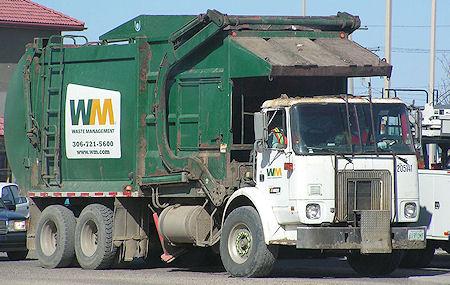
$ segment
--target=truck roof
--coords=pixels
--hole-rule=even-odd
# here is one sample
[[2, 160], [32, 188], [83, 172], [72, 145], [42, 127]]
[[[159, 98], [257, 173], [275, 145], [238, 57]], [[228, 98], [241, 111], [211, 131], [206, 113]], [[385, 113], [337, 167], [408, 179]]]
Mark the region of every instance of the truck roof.
[[[303, 97], [289, 97], [283, 96], [279, 98], [266, 101], [263, 103], [262, 108], [287, 107], [297, 104], [304, 103], [308, 104], [319, 103], [340, 103], [345, 104], [346, 100], [345, 95], [339, 95], [341, 96], [334, 95], [336, 96], [325, 96]], [[402, 100], [398, 98], [372, 98], [372, 102], [375, 103], [393, 104], [396, 103], [404, 104]], [[349, 103], [362, 103], [369, 104], [370, 102], [369, 97], [365, 96], [356, 96], [348, 95], [347, 99]]]

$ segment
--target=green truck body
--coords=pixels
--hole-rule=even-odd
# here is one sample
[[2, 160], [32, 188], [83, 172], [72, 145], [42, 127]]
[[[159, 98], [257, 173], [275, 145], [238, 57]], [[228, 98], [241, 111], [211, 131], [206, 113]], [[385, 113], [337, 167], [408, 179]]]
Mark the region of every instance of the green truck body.
[[[89, 192], [115, 191], [131, 184], [133, 191], [139, 191], [141, 185], [180, 182], [182, 177], [173, 173], [188, 172], [188, 180], [208, 179], [219, 188], [216, 192], [225, 192], [220, 186], [235, 187], [239, 176], [232, 166], [233, 156], [240, 157], [250, 139], [241, 137], [242, 125], [248, 128], [248, 122], [234, 126], [242, 118], [241, 95], [246, 100], [245, 112], [256, 112], [262, 103], [276, 94], [287, 93], [297, 85], [306, 86], [295, 91], [300, 95], [314, 89], [315, 95], [346, 92], [346, 76], [359, 76], [382, 75], [390, 72], [390, 65], [380, 63], [373, 66], [359, 66], [349, 62], [347, 66], [320, 67], [312, 60], [296, 58], [282, 44], [296, 44], [296, 40], [305, 41], [304, 49], [318, 40], [326, 40], [319, 46], [332, 52], [334, 40], [349, 44], [346, 35], [359, 26], [359, 19], [344, 13], [334, 17], [227, 17], [229, 24], [211, 21], [207, 16], [140, 16], [101, 36], [102, 44], [87, 44], [75, 46], [61, 46], [61, 39], [39, 40], [28, 49], [11, 81], [6, 110], [6, 140], [8, 156], [17, 181], [26, 191]], [[94, 159], [66, 158], [67, 140], [64, 134], [67, 113], [81, 124], [88, 124], [87, 119], [90, 115], [99, 116], [109, 109], [88, 109], [88, 102], [79, 101], [69, 109], [65, 109], [66, 93], [69, 83], [120, 92], [120, 142], [120, 157], [103, 159], [100, 155]], [[109, 142], [85, 140], [69, 142], [89, 145]], [[159, 97], [165, 97], [166, 110], [161, 110]], [[218, 198], [217, 206], [222, 203], [226, 193], [221, 193]], [[311, 86], [305, 77], [315, 78], [316, 83]], [[270, 42], [260, 50], [252, 51], [265, 42]], [[97, 150], [103, 147], [84, 147], [88, 150]], [[112, 44], [118, 41], [127, 41], [127, 44]], [[250, 127], [244, 135], [252, 136]], [[348, 56], [353, 50], [349, 45]], [[320, 85], [326, 81], [328, 86]], [[170, 67], [170, 74], [165, 74]]]
[[[228, 205], [231, 195], [241, 188], [255, 185], [255, 141], [253, 113], [259, 112], [265, 100], [277, 98], [282, 94], [290, 96], [306, 96], [346, 94], [348, 77], [390, 76], [392, 67], [372, 53], [347, 38], [360, 24], [359, 18], [345, 13], [324, 17], [228, 16], [212, 10], [198, 16], [139, 16], [102, 35], [99, 42], [92, 43], [79, 36], [57, 36], [46, 39], [37, 39], [28, 46], [11, 81], [6, 102], [5, 121], [5, 137], [7, 154], [15, 178], [20, 186], [32, 199], [28, 247], [37, 250], [40, 261], [45, 267], [63, 267], [74, 258], [73, 246], [80, 264], [84, 268], [106, 268], [112, 252], [119, 254], [119, 261], [151, 256], [160, 236], [165, 260], [171, 260], [178, 251], [176, 247], [183, 243], [198, 246], [214, 246], [219, 240], [224, 219], [234, 208], [251, 205], [248, 199], [240, 198]], [[83, 230], [77, 227], [91, 227], [90, 232], [111, 228], [112, 245], [99, 255], [82, 253], [76, 248], [83, 247]], [[76, 224], [74, 245], [61, 249], [61, 245], [41, 242], [57, 230], [59, 223], [71, 228]], [[226, 268], [235, 276], [260, 276], [266, 274], [265, 270], [243, 273]], [[87, 219], [96, 213], [102, 217], [94, 227]], [[50, 213], [61, 213], [62, 221]], [[239, 234], [241, 240], [249, 240], [245, 234]], [[59, 251], [66, 253], [55, 257]]]

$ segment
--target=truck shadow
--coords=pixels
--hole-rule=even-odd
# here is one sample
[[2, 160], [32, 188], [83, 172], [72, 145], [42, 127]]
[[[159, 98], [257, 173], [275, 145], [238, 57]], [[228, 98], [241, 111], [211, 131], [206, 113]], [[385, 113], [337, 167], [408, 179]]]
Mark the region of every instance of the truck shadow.
[[9, 260], [9, 259], [6, 255], [4, 256], [0, 256], [0, 263], [5, 262], [29, 262], [37, 260], [33, 258], [28, 258], [24, 260], [17, 261], [13, 261]]
[[[321, 259], [285, 259], [277, 261], [269, 278], [310, 278], [314, 279], [319, 278], [364, 278], [359, 275], [349, 266], [344, 258], [323, 258]], [[389, 276], [384, 276], [381, 278], [402, 278], [428, 276], [433, 276], [450, 273], [450, 255], [437, 256], [437, 254], [430, 267], [421, 269], [406, 269], [400, 268], [395, 271]], [[226, 272], [222, 266], [209, 266], [207, 267], [198, 267], [172, 268], [171, 271], [177, 272], [184, 271], [204, 273], [217, 273]]]
[[[270, 277], [296, 278], [300, 277], [305, 278], [362, 278], [349, 266], [344, 258], [329, 258], [325, 259], [318, 259], [284, 260], [278, 261]], [[448, 256], [445, 262], [441, 263], [440, 267], [432, 266], [428, 268], [420, 269], [406, 269], [400, 268], [394, 271], [391, 275], [381, 277], [384, 278], [405, 278], [415, 276], [432, 276], [444, 274], [450, 272], [450, 256]]]

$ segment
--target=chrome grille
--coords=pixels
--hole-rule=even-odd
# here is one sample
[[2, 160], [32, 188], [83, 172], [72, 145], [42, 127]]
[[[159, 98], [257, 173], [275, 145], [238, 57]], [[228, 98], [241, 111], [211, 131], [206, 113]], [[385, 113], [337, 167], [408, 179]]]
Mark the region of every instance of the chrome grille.
[[0, 234], [6, 234], [7, 232], [7, 230], [6, 221], [2, 220], [0, 220]]
[[365, 171], [367, 170], [347, 170], [345, 171], [339, 171], [337, 175], [336, 196], [336, 222], [353, 221], [354, 219], [354, 210], [391, 210], [391, 175], [389, 171], [385, 170]]

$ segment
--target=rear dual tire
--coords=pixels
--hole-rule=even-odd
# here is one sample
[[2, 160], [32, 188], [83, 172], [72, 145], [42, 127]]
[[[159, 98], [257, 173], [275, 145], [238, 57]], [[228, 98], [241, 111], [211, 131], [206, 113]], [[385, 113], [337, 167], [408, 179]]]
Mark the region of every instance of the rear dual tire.
[[77, 259], [80, 266], [85, 269], [106, 269], [111, 267], [116, 256], [116, 252], [117, 248], [113, 246], [113, 211], [107, 207], [99, 204], [92, 204], [83, 209], [78, 220], [75, 231], [75, 250]]
[[75, 254], [74, 248], [75, 238], [75, 231], [76, 221], [73, 212], [61, 205], [53, 205], [44, 209], [37, 225], [35, 245], [36, 249], [36, 254], [41, 265], [46, 268], [54, 268], [67, 267], [73, 262]]
[[46, 268], [54, 268], [69, 267], [77, 262], [83, 269], [105, 269], [110, 267], [114, 261], [117, 249], [113, 245], [113, 211], [105, 206], [98, 204], [93, 204], [84, 208], [77, 221], [72, 211], [65, 207], [60, 205], [53, 205], [46, 208], [43, 212], [37, 226], [36, 237], [36, 253], [41, 265]]

